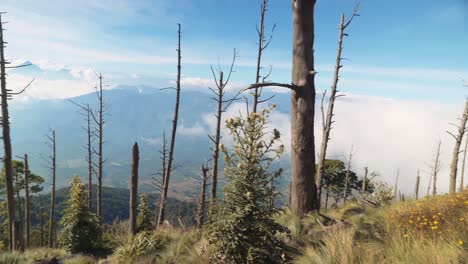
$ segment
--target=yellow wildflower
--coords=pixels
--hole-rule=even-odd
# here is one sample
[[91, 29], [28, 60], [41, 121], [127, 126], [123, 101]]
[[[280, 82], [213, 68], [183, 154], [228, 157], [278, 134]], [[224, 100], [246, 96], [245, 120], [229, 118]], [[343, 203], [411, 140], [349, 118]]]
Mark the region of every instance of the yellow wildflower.
[[458, 243], [461, 247], [462, 246], [464, 245], [464, 242], [461, 240], [459, 240]]

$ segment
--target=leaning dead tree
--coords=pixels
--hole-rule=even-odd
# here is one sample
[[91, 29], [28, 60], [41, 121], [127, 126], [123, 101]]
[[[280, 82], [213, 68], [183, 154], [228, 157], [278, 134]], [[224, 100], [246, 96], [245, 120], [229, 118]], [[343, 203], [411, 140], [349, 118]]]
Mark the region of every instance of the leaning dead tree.
[[316, 183], [318, 194], [318, 206], [320, 209], [321, 193], [321, 184], [324, 167], [328, 145], [330, 138], [330, 133], [332, 128], [333, 120], [334, 113], [335, 101], [340, 95], [338, 95], [338, 84], [340, 77], [340, 69], [343, 67], [342, 62], [344, 59], [342, 56], [343, 47], [343, 43], [344, 37], [349, 35], [345, 31], [352, 21], [354, 17], [359, 16], [358, 11], [359, 5], [357, 5], [354, 10], [350, 18], [345, 21], [345, 14], [342, 14], [340, 22], [339, 31], [339, 36], [337, 54], [335, 65], [333, 81], [330, 91], [330, 95], [328, 101], [328, 106], [327, 111], [325, 117], [324, 108], [324, 102], [326, 94], [326, 90], [323, 94], [321, 109], [322, 117], [322, 141], [319, 155], [318, 156], [317, 172], [316, 179]]
[[103, 170], [103, 166], [105, 162], [103, 158], [103, 146], [104, 142], [103, 137], [103, 131], [105, 123], [104, 117], [106, 114], [107, 103], [104, 101], [103, 92], [103, 78], [102, 74], [98, 74], [99, 81], [99, 85], [96, 90], [98, 101], [98, 108], [97, 113], [90, 111], [91, 116], [93, 119], [97, 127], [95, 131], [93, 131], [93, 135], [98, 138], [98, 150], [93, 149], [93, 153], [98, 156], [97, 171], [97, 213], [100, 225], [102, 223], [102, 203], [103, 205], [102, 196], [102, 190]]
[[17, 68], [27, 66], [30, 64], [14, 66], [8, 66], [10, 63], [5, 58], [5, 52], [6, 42], [4, 40], [4, 30], [3, 25], [7, 23], [2, 21], [2, 15], [6, 13], [0, 12], [0, 70], [1, 114], [2, 136], [4, 152], [3, 160], [2, 158], [5, 174], [6, 196], [8, 220], [8, 236], [9, 250], [16, 250], [21, 241], [21, 238], [15, 235], [20, 230], [15, 230], [15, 204], [13, 180], [12, 155], [12, 149], [10, 133], [10, 122], [8, 100], [11, 100], [14, 96], [22, 93], [32, 84], [33, 80], [19, 92], [14, 92], [10, 89], [7, 88], [6, 75], [7, 77], [6, 70], [10, 68]]
[[148, 184], [149, 187], [154, 189], [157, 196], [157, 198], [155, 201], [155, 221], [158, 225], [159, 213], [159, 208], [161, 201], [162, 192], [165, 180], [168, 153], [167, 146], [167, 140], [165, 131], [164, 131], [162, 139], [162, 144], [160, 152], [159, 150], [160, 155], [160, 159], [161, 165], [159, 172], [152, 174], [152, 180], [150, 184]]
[[417, 201], [419, 197], [419, 193], [420, 177], [420, 171], [418, 168], [417, 174], [415, 188], [415, 198]]
[[397, 200], [398, 196], [398, 182], [400, 174], [400, 169], [397, 169], [397, 173], [395, 181], [394, 190], [394, 199]]
[[172, 167], [174, 156], [174, 151], [179, 111], [180, 96], [181, 86], [181, 24], [178, 24], [178, 46], [177, 50], [178, 56], [177, 75], [176, 88], [176, 97], [174, 113], [174, 117], [172, 123], [173, 124], [168, 158], [167, 162], [167, 166], [165, 174], [160, 202], [159, 212], [157, 224], [159, 226], [164, 222], [165, 218], [165, 213], [168, 191], [170, 176], [173, 168]]
[[456, 189], [456, 182], [458, 166], [459, 157], [461, 145], [464, 136], [467, 131], [466, 126], [468, 118], [468, 99], [466, 99], [464, 111], [462, 116], [460, 119], [460, 125], [456, 128], [458, 129], [457, 134], [457, 135], [452, 134], [450, 131], [446, 131], [455, 139], [455, 144], [452, 156], [452, 161], [450, 169], [450, 183], [449, 192], [451, 193], [455, 193]]
[[314, 126], [315, 100], [316, 93], [315, 89], [314, 48], [314, 16], [315, 0], [294, 0], [292, 5], [293, 9], [293, 45], [292, 84], [273, 82], [268, 82], [253, 84], [244, 90], [249, 90], [262, 87], [283, 87], [291, 90], [291, 155], [292, 165], [291, 188], [291, 207], [293, 211], [301, 217], [314, 210], [318, 210], [317, 195], [317, 191], [315, 181], [315, 159]]
[[[275, 29], [276, 25], [273, 26], [271, 33], [267, 41], [265, 34], [265, 16], [268, 9], [268, 0], [264, 0], [261, 6], [260, 15], [260, 23], [259, 28], [257, 25], [258, 43], [257, 58], [256, 71], [256, 75], [255, 84], [259, 84], [262, 80], [264, 83], [269, 76], [271, 72], [272, 68], [270, 66], [270, 71], [266, 75], [262, 77], [261, 72], [262, 68], [262, 59], [263, 53], [268, 47], [272, 39], [274, 29]], [[271, 99], [272, 97], [262, 100], [260, 99], [262, 94], [262, 87], [253, 88], [255, 89], [252, 94], [253, 98], [253, 102], [252, 111], [257, 112], [259, 104], [267, 101]]]
[[349, 185], [349, 179], [351, 172], [352, 159], [354, 154], [353, 152], [354, 148], [354, 146], [351, 146], [351, 150], [349, 155], [347, 167], [344, 186], [343, 200], [343, 204], [345, 204], [347, 200], [347, 196]]
[[51, 196], [50, 209], [49, 220], [48, 243], [48, 247], [54, 247], [55, 223], [55, 216], [56, 194], [56, 135], [55, 130], [51, 130], [51, 134], [46, 136], [47, 140], [45, 143], [50, 149], [52, 153], [48, 157], [43, 159], [48, 163], [49, 170], [51, 168], [52, 176], [52, 182]]
[[205, 164], [201, 166], [201, 172], [199, 184], [200, 186], [200, 194], [197, 205], [196, 225], [197, 229], [201, 229], [204, 224], [204, 222], [206, 214], [206, 189], [209, 184], [208, 182], [209, 178], [210, 178], [209, 173], [210, 168], [208, 166], [208, 162], [205, 163]]
[[138, 201], [138, 175], [139, 157], [139, 153], [138, 144], [135, 142], [132, 149], [131, 175], [130, 184], [130, 214], [129, 212], [130, 218], [130, 234], [135, 235], [137, 231], [137, 224], [136, 224]]
[[93, 191], [93, 175], [96, 173], [93, 160], [93, 149], [92, 144], [94, 139], [93, 134], [93, 128], [91, 124], [92, 120], [92, 110], [89, 104], [80, 104], [70, 100], [74, 104], [80, 109], [79, 113], [82, 115], [86, 123], [86, 127], [82, 127], [86, 134], [87, 142], [85, 148], [87, 153], [86, 156], [86, 161], [88, 165], [88, 206], [89, 210], [92, 210], [93, 194], [92, 189]]
[[209, 135], [208, 137], [214, 145], [212, 158], [213, 162], [212, 174], [211, 176], [212, 180], [211, 185], [211, 196], [210, 200], [211, 204], [215, 204], [217, 195], [218, 170], [219, 158], [221, 135], [221, 131], [222, 115], [232, 103], [238, 99], [237, 97], [239, 93], [234, 96], [235, 97], [229, 99], [225, 99], [226, 88], [230, 80], [236, 58], [237, 57], [236, 50], [234, 50], [234, 54], [227, 78], [224, 77], [223, 71], [219, 68], [216, 74], [212, 66], [210, 66], [213, 77], [216, 87], [216, 89], [210, 88], [214, 95], [211, 99], [215, 101], [217, 105], [217, 110], [215, 115], [216, 119], [216, 130], [214, 136]]
[[464, 153], [463, 157], [461, 173], [460, 178], [459, 188], [459, 192], [463, 192], [464, 188], [464, 182], [465, 168], [467, 156], [468, 146], [468, 137], [466, 137], [465, 145], [464, 149]]

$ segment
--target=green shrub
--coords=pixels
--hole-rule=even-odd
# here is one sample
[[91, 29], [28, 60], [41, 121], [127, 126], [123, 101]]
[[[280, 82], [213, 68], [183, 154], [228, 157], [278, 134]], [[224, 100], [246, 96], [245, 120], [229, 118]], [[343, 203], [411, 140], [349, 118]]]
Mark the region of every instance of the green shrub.
[[71, 253], [91, 253], [99, 247], [101, 232], [97, 216], [88, 209], [87, 193], [83, 184], [78, 176], [75, 176], [72, 181], [70, 191], [70, 197], [68, 201], [68, 207], [64, 210], [62, 218], [60, 222], [61, 228], [59, 235], [59, 244]]

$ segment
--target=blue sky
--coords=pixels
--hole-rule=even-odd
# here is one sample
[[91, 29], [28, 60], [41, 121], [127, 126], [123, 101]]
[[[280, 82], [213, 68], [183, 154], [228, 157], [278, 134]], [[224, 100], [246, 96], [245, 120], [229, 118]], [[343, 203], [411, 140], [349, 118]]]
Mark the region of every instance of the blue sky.
[[[8, 42], [7, 58], [18, 63], [30, 61], [35, 65], [10, 72], [8, 82], [11, 88], [19, 89], [33, 77], [37, 79], [22, 97], [25, 103], [32, 99], [66, 98], [91, 92], [96, 82], [95, 72], [102, 72], [110, 88], [124, 84], [163, 87], [173, 84], [176, 72], [177, 23], [182, 23], [183, 89], [196, 89], [204, 91], [213, 84], [209, 65], [219, 63], [226, 69], [231, 60], [233, 49], [237, 49], [239, 55], [232, 80], [232, 88], [239, 89], [254, 81], [257, 37], [255, 27], [259, 19], [260, 0], [69, 0], [1, 0], [0, 11], [8, 11], [3, 20], [9, 21], [5, 35]], [[396, 168], [401, 168], [403, 184], [411, 191], [416, 170], [431, 160], [437, 139], [443, 140], [442, 161], [442, 174], [448, 175], [451, 149], [453, 141], [446, 132], [462, 111], [467, 90], [462, 85], [462, 78], [468, 79], [468, 0], [385, 0], [361, 0], [360, 16], [354, 20], [348, 32], [350, 37], [345, 40], [343, 56], [351, 60], [344, 62], [339, 89], [350, 96], [339, 99], [336, 110], [336, 125], [329, 153], [331, 157], [342, 157], [353, 143], [358, 152], [354, 163], [357, 169], [366, 166], [380, 171], [389, 182], [393, 182]], [[316, 37], [315, 48], [318, 90], [330, 88], [337, 45], [337, 28], [341, 13], [350, 14], [356, 2], [349, 0], [318, 0], [316, 8]], [[264, 55], [264, 67], [273, 66], [271, 80], [290, 83], [292, 35], [292, 20], [290, 0], [271, 0], [266, 22], [269, 30], [276, 24], [273, 41]], [[289, 137], [289, 116], [285, 113], [277, 113], [271, 122], [285, 135], [285, 142]], [[235, 106], [227, 115], [236, 115], [241, 106]], [[441, 190], [448, 190], [448, 179], [441, 182]], [[205, 128], [208, 134], [211, 127], [208, 121]]]
[[[75, 69], [90, 69], [104, 73], [110, 84], [143, 84], [166, 87], [174, 79], [176, 54], [176, 23], [183, 23], [183, 73], [187, 86], [205, 88], [210, 82], [209, 64], [226, 64], [230, 62], [233, 48], [237, 49], [239, 57], [233, 82], [236, 86], [242, 86], [253, 81], [257, 41], [255, 27], [259, 19], [260, 0], [137, 0], [87, 0], [71, 1], [49, 0], [2, 0], [2, 10], [10, 12], [4, 18], [9, 21], [6, 37], [9, 42], [7, 54], [10, 59], [41, 61], [43, 68], [51, 69], [50, 65], [60, 65]], [[346, 93], [406, 99], [443, 101], [452, 103], [461, 101], [465, 92], [461, 85], [460, 78], [468, 78], [468, 0], [428, 1], [417, 0], [405, 1], [362, 0], [359, 16], [349, 29], [350, 38], [346, 38], [344, 54], [351, 61], [346, 61], [343, 69], [341, 90]], [[316, 8], [316, 62], [319, 73], [317, 81], [319, 89], [329, 88], [337, 42], [337, 27], [341, 13], [350, 14], [356, 2], [348, 0], [318, 0]], [[271, 46], [265, 53], [264, 66], [273, 65], [272, 79], [285, 82], [290, 81], [292, 22], [290, 0], [271, 0], [267, 17], [267, 30], [276, 24], [276, 28]]]

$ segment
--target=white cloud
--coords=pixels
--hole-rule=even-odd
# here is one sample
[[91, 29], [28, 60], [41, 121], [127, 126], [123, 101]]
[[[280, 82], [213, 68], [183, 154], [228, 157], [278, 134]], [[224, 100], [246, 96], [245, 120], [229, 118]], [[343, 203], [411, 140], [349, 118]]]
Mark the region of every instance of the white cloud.
[[188, 127], [187, 127], [183, 124], [180, 125], [177, 130], [177, 133], [183, 136], [194, 137], [206, 136], [207, 134], [206, 128], [202, 126], [198, 123], [195, 124], [195, 125]]
[[146, 138], [142, 137], [141, 140], [142, 138], [143, 143], [148, 145], [151, 146], [159, 146], [161, 143], [161, 139], [159, 138]]

